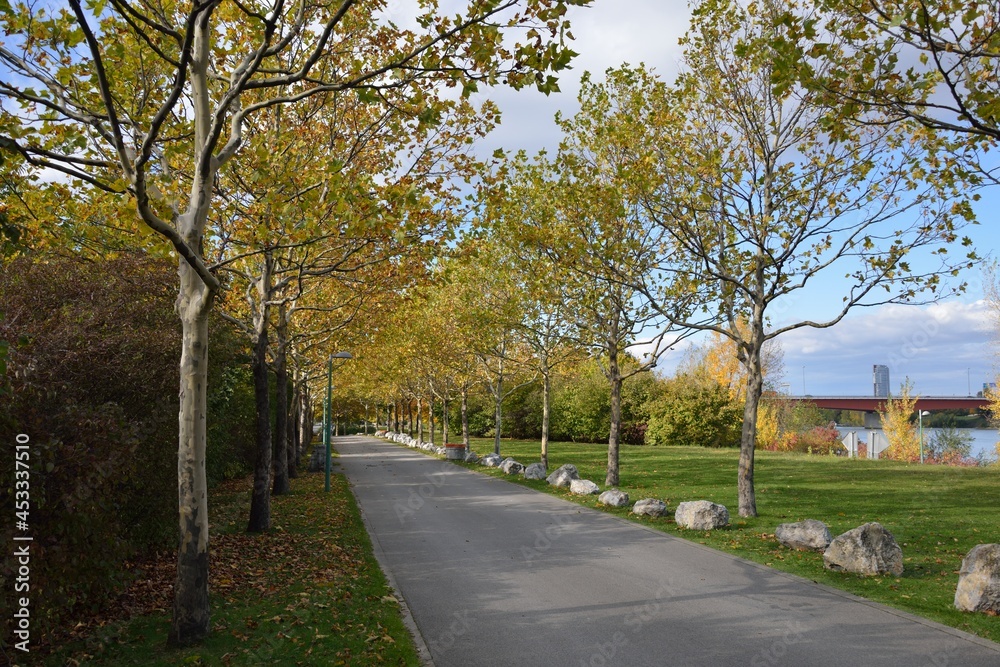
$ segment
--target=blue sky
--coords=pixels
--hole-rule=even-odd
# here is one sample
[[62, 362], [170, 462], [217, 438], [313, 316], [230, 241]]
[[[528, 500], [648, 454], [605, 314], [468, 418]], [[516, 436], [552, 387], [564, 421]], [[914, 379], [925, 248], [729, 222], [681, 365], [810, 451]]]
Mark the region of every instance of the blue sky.
[[[909, 377], [921, 395], [964, 395], [995, 379], [994, 356], [1000, 345], [994, 341], [993, 321], [983, 297], [981, 272], [974, 271], [962, 277], [970, 286], [965, 296], [923, 306], [887, 306], [855, 310], [833, 329], [801, 329], [782, 337], [787, 388], [792, 394], [831, 395], [869, 395], [872, 391], [872, 364], [888, 364], [893, 388]], [[669, 81], [677, 71], [682, 52], [677, 42], [687, 29], [690, 11], [684, 0], [597, 0], [592, 8], [572, 10], [574, 49], [580, 53], [571, 70], [560, 77], [561, 94], [546, 97], [532, 90], [493, 89], [484, 94], [498, 103], [504, 116], [502, 126], [482, 142], [480, 155], [489, 155], [495, 149], [535, 151], [556, 146], [560, 134], [552, 119], [557, 110], [569, 115], [574, 114], [580, 75], [586, 70], [597, 75], [612, 67], [643, 62]], [[1000, 240], [1000, 228], [994, 220], [1000, 208], [1000, 185], [985, 194], [976, 211], [981, 224], [967, 231], [980, 255], [991, 255]], [[790, 306], [789, 318], [830, 316], [828, 304], [834, 307], [849, 286], [834, 277], [827, 278], [823, 291]], [[660, 367], [668, 371], [681, 356], [680, 351], [665, 358]]]

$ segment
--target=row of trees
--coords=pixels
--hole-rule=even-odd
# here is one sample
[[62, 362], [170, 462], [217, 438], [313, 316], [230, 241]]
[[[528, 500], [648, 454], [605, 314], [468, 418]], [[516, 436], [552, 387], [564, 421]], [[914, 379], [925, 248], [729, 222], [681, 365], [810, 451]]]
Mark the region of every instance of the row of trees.
[[[426, 395], [466, 401], [472, 381], [482, 379], [494, 401], [495, 449], [499, 450], [503, 400], [519, 388], [518, 374], [542, 383], [542, 460], [546, 459], [551, 374], [560, 364], [586, 356], [604, 372], [610, 397], [607, 485], [618, 484], [622, 383], [629, 375], [650, 369], [664, 350], [699, 332], [727, 340], [740, 380], [725, 393], [742, 404], [738, 482], [741, 516], [757, 514], [753, 482], [754, 452], [759, 442], [778, 448], [800, 445], [777, 435], [773, 408], [762, 409], [767, 345], [797, 327], [832, 327], [856, 307], [936, 299], [964, 290], [964, 284], [946, 282], [979, 260], [961, 228], [974, 222], [970, 203], [993, 175], [979, 157], [993, 138], [985, 111], [993, 98], [987, 73], [993, 33], [986, 3], [961, 9], [954, 5], [917, 9], [897, 3], [757, 3], [746, 7], [726, 0], [708, 0], [695, 7], [680, 76], [668, 84], [646, 68], [625, 66], [607, 72], [603, 83], [584, 75], [577, 116], [556, 118], [564, 137], [555, 153], [505, 155], [481, 196], [476, 229], [438, 269], [433, 288], [413, 297], [400, 329], [379, 343], [401, 354], [371, 374], [387, 387], [367, 391], [393, 404]], [[816, 300], [815, 282], [830, 272], [846, 276], [853, 284], [822, 320], [796, 317], [796, 304]], [[698, 399], [727, 402], [715, 383]]]
[[[462, 12], [439, 10], [436, 2], [423, 2], [412, 16], [390, 17], [385, 2], [271, 2], [258, 7], [229, 2], [70, 2], [67, 8], [18, 3], [0, 16], [6, 39], [0, 46], [0, 145], [5, 187], [12, 193], [7, 219], [21, 240], [59, 252], [91, 251], [101, 267], [113, 250], [142, 248], [176, 257], [178, 272], [177, 316], [180, 324], [178, 454], [179, 543], [171, 644], [195, 643], [209, 632], [206, 446], [207, 433], [209, 321], [219, 305], [252, 343], [257, 409], [257, 464], [249, 530], [269, 528], [269, 492], [287, 489], [287, 395], [308, 414], [308, 384], [332, 346], [350, 346], [346, 328], [404, 291], [423, 270], [423, 254], [444, 242], [455, 217], [453, 176], [461, 180], [474, 166], [467, 154], [471, 138], [487, 130], [496, 118], [492, 107], [473, 109], [464, 99], [481, 84], [534, 85], [546, 93], [557, 89], [553, 73], [568, 65], [566, 8], [585, 0], [506, 0], [472, 3]], [[268, 362], [278, 377], [278, 422], [271, 432], [266, 384]], [[299, 389], [284, 389], [289, 374]]]

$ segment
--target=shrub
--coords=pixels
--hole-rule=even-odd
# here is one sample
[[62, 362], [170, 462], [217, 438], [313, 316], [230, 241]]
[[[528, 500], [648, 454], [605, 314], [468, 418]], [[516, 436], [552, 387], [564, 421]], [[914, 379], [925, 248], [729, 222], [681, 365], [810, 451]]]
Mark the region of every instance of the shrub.
[[840, 432], [834, 426], [818, 426], [799, 432], [786, 434], [783, 439], [784, 443], [783, 451], [791, 451], [824, 455], [845, 453], [846, 449], [841, 442]]
[[708, 447], [737, 447], [740, 443], [742, 424], [742, 407], [732, 400], [727, 389], [715, 382], [698, 382], [687, 376], [681, 376], [667, 382], [662, 394], [650, 403], [649, 411], [650, 416], [645, 438], [646, 443], [652, 445], [700, 445]]
[[[175, 266], [139, 255], [128, 255], [98, 262], [55, 258], [40, 260], [21, 258], [0, 265], [0, 339], [7, 342], [5, 386], [10, 395], [0, 402], [0, 438], [12, 443], [18, 433], [30, 436], [32, 565], [31, 596], [35, 637], [87, 615], [112, 600], [120, 584], [126, 582], [125, 560], [141, 552], [175, 545], [177, 537], [176, 453], [177, 443], [179, 328], [173, 309]], [[240, 459], [239, 448], [252, 441], [252, 419], [245, 419], [244, 395], [252, 395], [247, 376], [231, 366], [242, 362], [240, 344], [221, 327], [210, 367], [211, 434], [209, 472], [219, 479]], [[0, 469], [0, 508], [10, 516], [13, 511], [13, 467], [4, 465]], [[7, 581], [14, 565], [8, 555], [0, 564], [0, 572]], [[4, 595], [0, 611], [8, 623], [8, 597]]]
[[951, 465], [974, 465], [978, 462], [970, 456], [973, 438], [970, 434], [962, 432], [952, 427], [948, 427], [934, 433], [924, 443], [925, 460]]

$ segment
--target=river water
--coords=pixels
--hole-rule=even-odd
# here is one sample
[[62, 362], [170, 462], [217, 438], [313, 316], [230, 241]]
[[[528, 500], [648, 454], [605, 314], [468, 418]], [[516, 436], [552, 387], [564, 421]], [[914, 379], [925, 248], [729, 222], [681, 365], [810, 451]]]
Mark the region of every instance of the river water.
[[[976, 457], [982, 454], [989, 460], [996, 460], [997, 456], [996, 449], [996, 444], [1000, 437], [1000, 432], [994, 429], [955, 429], [961, 434], [967, 434], [973, 437], [971, 445], [971, 456]], [[849, 432], [858, 432], [859, 438], [868, 441], [867, 432], [874, 430], [881, 433], [881, 429], [869, 429], [853, 426], [837, 426], [842, 438]], [[923, 428], [924, 442], [928, 442], [934, 433], [944, 429], [930, 428]]]

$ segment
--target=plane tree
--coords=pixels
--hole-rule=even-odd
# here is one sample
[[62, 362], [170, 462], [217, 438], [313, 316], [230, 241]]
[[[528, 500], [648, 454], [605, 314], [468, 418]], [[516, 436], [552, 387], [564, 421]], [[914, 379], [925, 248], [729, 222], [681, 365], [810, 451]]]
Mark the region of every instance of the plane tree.
[[[667, 332], [661, 329], [662, 318], [638, 287], [655, 264], [661, 231], [650, 226], [639, 195], [656, 174], [647, 169], [652, 149], [623, 150], [627, 138], [636, 132], [649, 109], [641, 87], [633, 84], [635, 77], [648, 77], [642, 70], [610, 72], [607, 82], [597, 83], [585, 74], [579, 96], [581, 111], [572, 118], [557, 117], [564, 136], [556, 156], [541, 153], [530, 159], [523, 152], [508, 160], [497, 195], [491, 200], [493, 217], [508, 228], [508, 236], [522, 239], [518, 247], [540, 248], [552, 273], [548, 279], [549, 304], [560, 301], [569, 308], [561, 314], [558, 337], [592, 353], [608, 381], [611, 407], [606, 485], [617, 486], [620, 480], [619, 451], [621, 439], [621, 393], [624, 380], [653, 368], [662, 351]], [[639, 363], [624, 364], [622, 355], [632, 355]], [[534, 288], [547, 289], [538, 282]]]
[[520, 338], [532, 349], [533, 365], [541, 379], [542, 405], [540, 459], [547, 468], [552, 396], [552, 380], [559, 368], [572, 361], [577, 361], [586, 354], [575, 335], [571, 295], [565, 286], [563, 273], [551, 259], [545, 247], [539, 245], [537, 233], [524, 234], [524, 225], [537, 230], [544, 229], [555, 217], [551, 208], [556, 194], [550, 181], [543, 178], [536, 165], [529, 165], [521, 155], [500, 169], [501, 177], [487, 195], [486, 231], [495, 247], [503, 249], [505, 266], [509, 276], [520, 286], [522, 314], [517, 326]]
[[[961, 229], [974, 221], [961, 174], [942, 173], [938, 138], [914, 122], [886, 121], [880, 109], [830, 104], [824, 92], [783, 79], [774, 42], [791, 29], [777, 19], [790, 11], [806, 11], [795, 3], [764, 2], [745, 7], [729, 0], [705, 0], [696, 9], [684, 42], [684, 70], [671, 88], [657, 81], [644, 92], [658, 111], [643, 125], [651, 131], [630, 138], [640, 145], [656, 145], [655, 169], [660, 177], [643, 196], [649, 220], [663, 235], [663, 255], [646, 285], [628, 279], [650, 297], [657, 311], [674, 326], [717, 333], [735, 342], [746, 383], [738, 476], [739, 515], [755, 517], [754, 464], [758, 409], [763, 387], [764, 344], [794, 329], [833, 327], [854, 309], [898, 302], [913, 303], [942, 297], [964, 288], [947, 280], [977, 259]], [[824, 275], [846, 282], [833, 299], [820, 289]]]
[[1000, 24], [996, 21], [1000, 7], [995, 0], [938, 0], [934, 2], [898, 0], [815, 0], [812, 12], [785, 11], [775, 18], [786, 30], [773, 41], [780, 60], [779, 76], [789, 80], [792, 69], [804, 84], [829, 93], [842, 105], [876, 108], [886, 121], [913, 121], [927, 128], [965, 137], [967, 149], [975, 152], [1000, 140], [1000, 84], [996, 75], [1000, 59]]
[[[503, 402], [517, 390], [534, 382], [536, 378], [530, 359], [530, 349], [521, 336], [520, 325], [524, 316], [522, 285], [515, 280], [508, 269], [505, 249], [490, 242], [488, 238], [470, 237], [450, 271], [450, 288], [455, 290], [451, 301], [456, 307], [457, 330], [475, 361], [475, 376], [487, 390], [493, 401], [494, 413], [494, 453], [500, 454], [501, 444]], [[467, 406], [467, 392], [463, 396], [463, 432], [467, 429], [465, 410]]]

